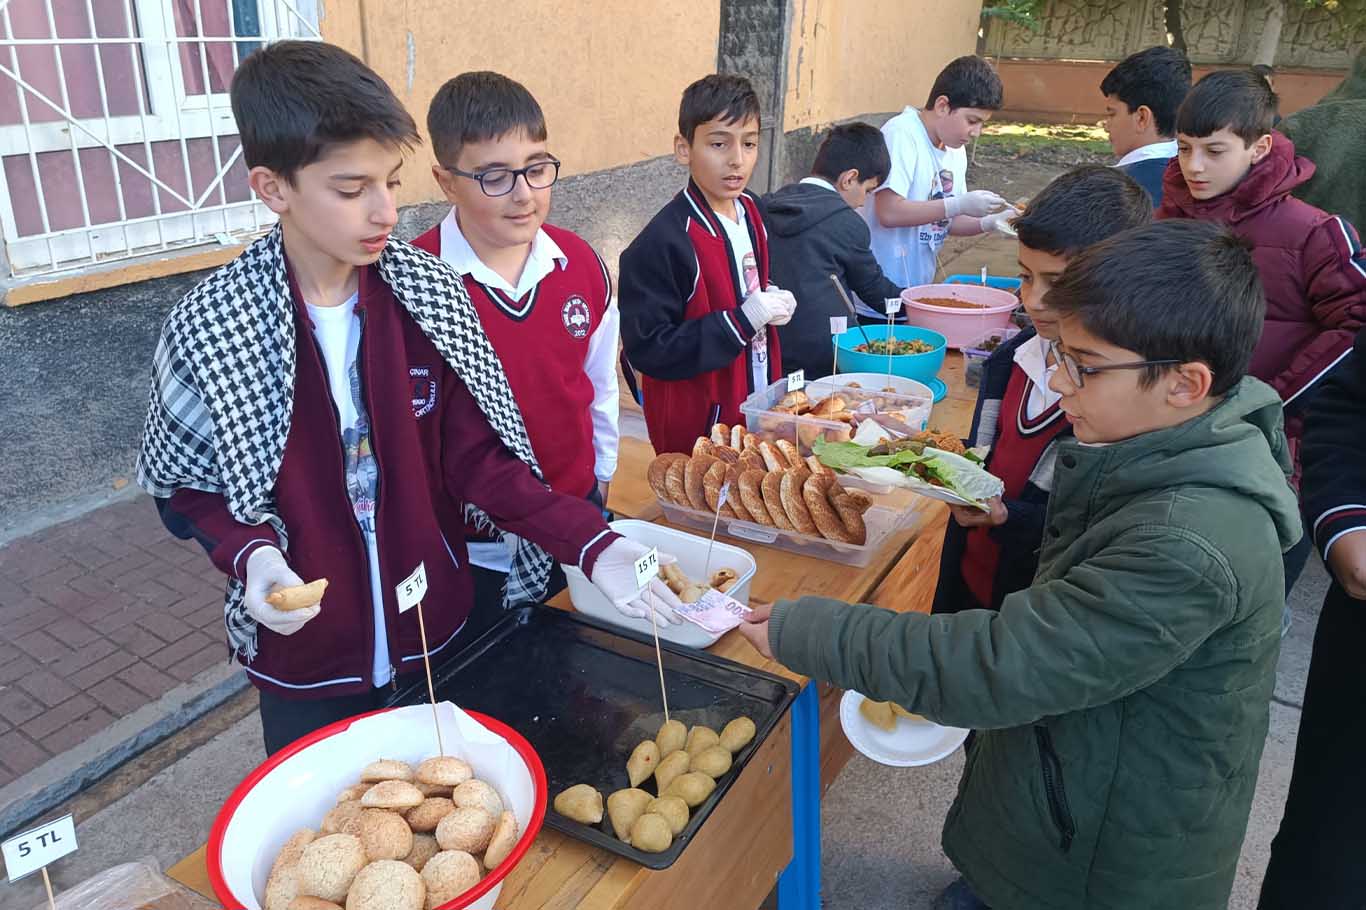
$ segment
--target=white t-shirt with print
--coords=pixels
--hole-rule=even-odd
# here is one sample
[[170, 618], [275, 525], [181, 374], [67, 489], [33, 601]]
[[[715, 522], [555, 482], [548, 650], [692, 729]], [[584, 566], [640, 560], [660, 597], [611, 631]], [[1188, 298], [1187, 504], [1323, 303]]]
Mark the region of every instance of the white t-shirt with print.
[[[741, 302], [751, 294], [760, 289], [756, 258], [747, 224], [745, 209], [737, 199], [735, 204], [736, 216], [734, 220], [723, 217], [718, 218], [727, 234], [733, 254], [739, 285], [742, 290]], [[768, 356], [766, 327], [761, 327], [749, 344], [751, 370], [754, 390], [766, 389], [768, 385]]]
[[376, 506], [378, 470], [372, 449], [369, 422], [362, 397], [357, 360], [362, 329], [361, 320], [355, 312], [359, 294], [353, 294], [344, 304], [332, 307], [307, 306], [326, 371], [332, 399], [337, 411], [347, 490], [367, 551], [375, 632], [375, 644], [372, 669], [372, 684], [377, 687], [386, 685], [392, 677], [376, 533]]
[[[910, 201], [926, 201], [965, 193], [967, 160], [964, 148], [935, 148], [916, 108], [908, 107], [881, 127], [891, 158], [891, 168], [887, 179], [877, 192], [889, 190]], [[888, 228], [878, 222], [874, 200], [870, 197], [862, 208], [870, 229], [872, 250], [884, 274], [895, 283], [908, 287], [932, 283], [937, 269], [937, 256], [949, 231], [949, 220], [945, 220], [917, 226]]]

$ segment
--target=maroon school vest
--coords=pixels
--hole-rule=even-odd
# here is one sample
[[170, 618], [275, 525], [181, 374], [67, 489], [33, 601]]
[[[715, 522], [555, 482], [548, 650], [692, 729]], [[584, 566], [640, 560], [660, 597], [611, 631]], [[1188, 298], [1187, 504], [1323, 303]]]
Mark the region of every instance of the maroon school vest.
[[[1032, 420], [1027, 419], [1025, 405], [1034, 384], [1022, 369], [1014, 365], [999, 411], [997, 438], [989, 459], [989, 468], [1004, 484], [1003, 498], [1007, 501], [1021, 496], [1035, 468], [1049, 445], [1069, 425], [1059, 403], [1055, 403]], [[990, 607], [993, 602], [995, 580], [1000, 557], [1000, 547], [986, 526], [968, 529], [961, 564], [962, 577], [974, 596], [983, 607]]]

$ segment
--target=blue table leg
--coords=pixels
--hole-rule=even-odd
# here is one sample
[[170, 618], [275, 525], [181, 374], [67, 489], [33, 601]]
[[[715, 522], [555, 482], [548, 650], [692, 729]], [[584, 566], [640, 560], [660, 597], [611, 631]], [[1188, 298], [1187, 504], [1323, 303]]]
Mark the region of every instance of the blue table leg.
[[778, 884], [779, 910], [818, 910], [821, 906], [820, 757], [819, 709], [816, 683], [808, 682], [792, 704], [792, 775], [793, 859], [781, 875]]

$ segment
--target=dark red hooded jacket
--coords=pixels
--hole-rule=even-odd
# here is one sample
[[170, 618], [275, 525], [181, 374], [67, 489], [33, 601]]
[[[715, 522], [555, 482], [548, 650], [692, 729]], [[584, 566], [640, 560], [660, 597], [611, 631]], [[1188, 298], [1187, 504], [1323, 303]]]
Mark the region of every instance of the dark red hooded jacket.
[[1189, 218], [1223, 223], [1250, 245], [1268, 301], [1264, 328], [1250, 367], [1251, 374], [1273, 386], [1287, 406], [1286, 429], [1298, 465], [1298, 444], [1306, 395], [1351, 350], [1355, 334], [1366, 321], [1366, 258], [1355, 230], [1348, 222], [1293, 197], [1290, 192], [1313, 177], [1316, 165], [1295, 153], [1293, 142], [1274, 132], [1272, 149], [1232, 191], [1209, 200], [1194, 200], [1179, 167], [1179, 156], [1171, 160], [1164, 175], [1163, 200], [1156, 218]]

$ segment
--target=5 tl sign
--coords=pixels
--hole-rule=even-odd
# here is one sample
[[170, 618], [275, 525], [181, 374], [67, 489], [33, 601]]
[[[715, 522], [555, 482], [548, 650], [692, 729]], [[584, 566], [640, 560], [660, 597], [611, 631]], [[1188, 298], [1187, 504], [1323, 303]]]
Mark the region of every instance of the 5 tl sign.
[[73, 816], [69, 814], [19, 834], [3, 842], [0, 846], [5, 863], [8, 881], [12, 883], [21, 878], [44, 867], [77, 850], [77, 844]]

